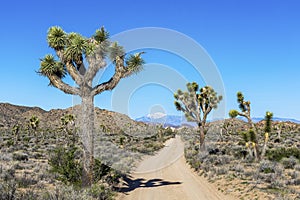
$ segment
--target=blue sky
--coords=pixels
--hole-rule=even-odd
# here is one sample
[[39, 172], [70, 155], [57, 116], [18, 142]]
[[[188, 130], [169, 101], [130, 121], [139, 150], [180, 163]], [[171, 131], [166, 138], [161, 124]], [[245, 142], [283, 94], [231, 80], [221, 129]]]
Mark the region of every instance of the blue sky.
[[[1, 89], [0, 102], [9, 102], [14, 104], [30, 106], [38, 106], [48, 110], [54, 108], [64, 108], [72, 106], [77, 100], [52, 87], [48, 87], [48, 80], [35, 74], [39, 67], [39, 59], [48, 53], [52, 53], [46, 42], [47, 31], [50, 26], [59, 25], [67, 32], [78, 32], [86, 36], [92, 35], [96, 29], [104, 25], [112, 36], [131, 29], [147, 27], [159, 27], [177, 31], [191, 38], [204, 48], [215, 64], [222, 78], [225, 90], [226, 112], [230, 109], [237, 108], [236, 91], [243, 91], [246, 98], [252, 102], [252, 116], [263, 116], [266, 110], [273, 111], [276, 117], [288, 117], [300, 119], [300, 111], [299, 107], [300, 97], [300, 83], [299, 79], [300, 71], [300, 2], [296, 0], [266, 0], [262, 1], [222, 0], [201, 1], [193, 0], [182, 1], [176, 0], [172, 1], [101, 1], [47, 1], [11, 1], [1, 2], [0, 15], [1, 35], [0, 40], [1, 72], [0, 79]], [[133, 118], [148, 114], [150, 112], [162, 110], [169, 114], [180, 114], [174, 109], [172, 92], [168, 85], [163, 85], [148, 82], [145, 86], [139, 85], [132, 93], [129, 99], [125, 99], [128, 113]], [[178, 55], [155, 49], [148, 49], [144, 57], [150, 70], [158, 66], [177, 73], [189, 81], [194, 81], [205, 84], [201, 76], [188, 61]], [[108, 92], [101, 94], [95, 98], [95, 103], [98, 107], [124, 112], [112, 104], [114, 98], [121, 99], [117, 92], [128, 82], [143, 79], [147, 71], [141, 74], [122, 81], [119, 90], [117, 85], [116, 93]], [[106, 80], [112, 72], [112, 67], [109, 67], [100, 80]]]

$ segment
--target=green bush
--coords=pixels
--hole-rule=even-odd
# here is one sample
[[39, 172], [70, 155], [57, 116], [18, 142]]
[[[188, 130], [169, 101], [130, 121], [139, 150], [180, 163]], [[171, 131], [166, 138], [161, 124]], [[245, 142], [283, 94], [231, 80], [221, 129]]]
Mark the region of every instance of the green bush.
[[57, 179], [65, 183], [70, 183], [74, 185], [81, 185], [81, 181], [82, 171], [83, 170], [82, 165], [81, 165], [79, 160], [76, 159], [75, 154], [78, 149], [75, 146], [67, 148], [61, 146], [54, 149], [50, 156], [49, 163], [51, 167], [51, 172], [56, 173], [59, 175]]
[[112, 169], [108, 166], [102, 163], [101, 162], [100, 160], [96, 159], [95, 158], [94, 171], [94, 181], [97, 182], [103, 178], [104, 176], [108, 175], [111, 170]]
[[[270, 173], [275, 174], [277, 170], [278, 172], [279, 170], [277, 166], [277, 163], [276, 162], [272, 162], [267, 160], [262, 160], [259, 165], [258, 170], [258, 171], [263, 173], [264, 174], [272, 174]], [[263, 179], [269, 182], [271, 182], [271, 180], [272, 176], [261, 175], [261, 174], [259, 175], [260, 179]]]
[[272, 149], [268, 150], [266, 154], [268, 159], [272, 161], [279, 161], [283, 159], [284, 158], [288, 158], [292, 156], [299, 160], [300, 160], [300, 149], [294, 147], [288, 148], [281, 147], [283, 148]]
[[17, 152], [13, 153], [13, 160], [20, 161], [27, 161], [28, 159], [28, 154], [21, 152]]
[[89, 190], [89, 195], [96, 199], [103, 200], [113, 200], [113, 196], [114, 196], [113, 192], [108, 188], [104, 187], [106, 186], [100, 185], [93, 185]]
[[[51, 172], [55, 173], [59, 174], [58, 175], [57, 179], [61, 181], [66, 184], [69, 183], [75, 186], [80, 186], [82, 182], [82, 175], [83, 167], [82, 162], [76, 157], [80, 157], [78, 155], [78, 148], [74, 146], [68, 147], [61, 147], [61, 146], [54, 149], [50, 156], [49, 163], [51, 167]], [[108, 175], [112, 170], [110, 167], [104, 164], [99, 160], [95, 158], [94, 163], [94, 181], [95, 183], [102, 179], [104, 177]]]
[[289, 158], [284, 158], [281, 160], [282, 164], [283, 165], [285, 169], [293, 169], [297, 163], [297, 159], [292, 156]]

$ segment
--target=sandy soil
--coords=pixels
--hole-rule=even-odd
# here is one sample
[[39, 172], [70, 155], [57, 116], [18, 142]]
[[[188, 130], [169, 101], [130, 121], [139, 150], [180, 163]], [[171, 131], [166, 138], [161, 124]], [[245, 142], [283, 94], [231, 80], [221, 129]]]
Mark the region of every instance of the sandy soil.
[[194, 173], [186, 163], [183, 155], [184, 149], [184, 145], [179, 136], [176, 137], [167, 141], [165, 147], [154, 156], [148, 157], [144, 159], [133, 173], [129, 177], [124, 180], [123, 185], [120, 189], [121, 192], [117, 199], [122, 200], [196, 200], [229, 200], [234, 198], [226, 196], [218, 191], [213, 185], [209, 183], [203, 178]]

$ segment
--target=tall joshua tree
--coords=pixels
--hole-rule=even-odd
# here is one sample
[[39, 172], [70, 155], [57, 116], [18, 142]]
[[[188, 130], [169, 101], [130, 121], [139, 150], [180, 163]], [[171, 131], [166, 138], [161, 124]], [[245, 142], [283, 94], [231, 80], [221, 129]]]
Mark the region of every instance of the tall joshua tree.
[[212, 87], [208, 86], [199, 89], [199, 85], [195, 82], [187, 83], [187, 87], [188, 91], [183, 92], [179, 89], [174, 95], [175, 100], [174, 104], [175, 104], [177, 110], [184, 112], [185, 116], [188, 121], [196, 122], [198, 126], [198, 129], [200, 133], [200, 148], [203, 152], [205, 149], [205, 134], [207, 131], [205, 127], [208, 114], [214, 109], [216, 109], [218, 104], [222, 99], [222, 96], [218, 96]]
[[[73, 95], [77, 95], [81, 97], [81, 116], [79, 116], [81, 123], [81, 132], [83, 140], [84, 151], [83, 164], [83, 185], [89, 185], [93, 182], [94, 144], [94, 96], [95, 96], [105, 91], [114, 89], [121, 79], [127, 77], [140, 71], [145, 61], [140, 57], [143, 52], [132, 55], [126, 55], [123, 47], [118, 45], [118, 42], [109, 42], [109, 33], [103, 27], [96, 31], [94, 35], [89, 38], [84, 37], [77, 33], [67, 33], [60, 27], [54, 26], [49, 28], [47, 38], [48, 44], [55, 52], [57, 56], [47, 55], [41, 60], [39, 74], [47, 77], [50, 81], [50, 85], [55, 87], [61, 90], [65, 93]], [[113, 75], [108, 81], [95, 85], [91, 84], [99, 69], [107, 67], [106, 58], [110, 58], [115, 66], [115, 70]], [[75, 86], [71, 86], [62, 80], [67, 74], [75, 81]]]

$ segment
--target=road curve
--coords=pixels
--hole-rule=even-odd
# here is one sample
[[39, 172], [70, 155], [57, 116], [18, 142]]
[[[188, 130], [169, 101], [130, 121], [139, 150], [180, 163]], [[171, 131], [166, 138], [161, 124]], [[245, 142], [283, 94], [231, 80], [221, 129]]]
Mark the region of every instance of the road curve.
[[228, 200], [234, 199], [231, 197], [225, 196], [203, 178], [194, 173], [186, 163], [183, 153], [184, 151], [184, 145], [179, 136], [174, 137], [166, 142], [165, 147], [154, 156], [148, 157], [143, 160], [132, 174], [128, 178], [124, 179], [123, 184], [120, 189], [120, 192], [117, 198], [119, 200]]

